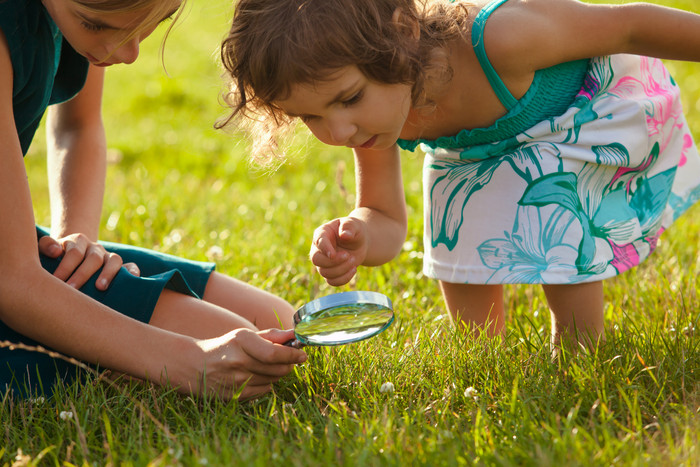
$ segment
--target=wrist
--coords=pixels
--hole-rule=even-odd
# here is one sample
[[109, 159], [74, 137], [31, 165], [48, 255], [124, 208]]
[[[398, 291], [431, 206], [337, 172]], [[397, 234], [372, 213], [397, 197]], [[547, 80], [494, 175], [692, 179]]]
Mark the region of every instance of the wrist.
[[153, 375], [152, 381], [161, 385], [174, 387], [180, 392], [197, 392], [202, 376], [202, 369], [205, 358], [205, 352], [201, 345], [199, 340], [188, 336], [176, 334], [172, 344], [163, 349], [164, 353], [163, 357], [160, 361], [159, 367]]

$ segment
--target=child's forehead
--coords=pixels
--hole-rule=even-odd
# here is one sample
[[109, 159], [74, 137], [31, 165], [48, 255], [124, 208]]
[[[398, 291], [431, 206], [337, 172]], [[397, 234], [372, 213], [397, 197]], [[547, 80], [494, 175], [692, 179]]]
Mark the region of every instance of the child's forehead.
[[302, 82], [290, 84], [288, 94], [275, 100], [274, 105], [290, 116], [297, 116], [305, 114], [311, 106], [323, 108], [331, 106], [335, 103], [347, 98], [349, 94], [356, 93], [368, 80], [357, 67], [346, 67], [326, 75], [325, 79], [315, 80], [311, 82]]
[[325, 70], [319, 73], [313, 80], [294, 83], [289, 86], [289, 93], [292, 94], [302, 92], [331, 93], [339, 89], [351, 87], [366, 79], [363, 73], [356, 66], [346, 66], [341, 68], [330, 70]]

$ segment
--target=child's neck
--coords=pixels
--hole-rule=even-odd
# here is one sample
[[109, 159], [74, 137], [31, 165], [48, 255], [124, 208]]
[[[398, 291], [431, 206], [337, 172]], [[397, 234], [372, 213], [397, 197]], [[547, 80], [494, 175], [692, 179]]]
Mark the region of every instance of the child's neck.
[[[498, 119], [505, 115], [507, 111], [498, 99], [487, 79], [470, 44], [455, 40], [448, 48], [448, 62], [453, 72], [451, 80], [443, 86], [433, 95], [427, 97], [432, 104], [411, 109], [401, 134], [402, 139], [414, 140], [419, 138], [432, 140], [445, 136], [453, 136], [464, 129], [485, 128], [490, 126]], [[531, 81], [532, 77], [524, 77], [524, 79]]]

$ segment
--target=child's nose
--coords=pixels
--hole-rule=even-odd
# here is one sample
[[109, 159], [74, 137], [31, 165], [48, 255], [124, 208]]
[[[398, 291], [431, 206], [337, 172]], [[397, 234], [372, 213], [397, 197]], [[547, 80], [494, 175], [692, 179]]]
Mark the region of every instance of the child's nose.
[[329, 124], [329, 133], [332, 140], [332, 144], [337, 145], [346, 145], [349, 141], [351, 137], [355, 134], [356, 130], [356, 126], [350, 122], [341, 120], [339, 121], [334, 121]]
[[127, 42], [123, 44], [114, 52], [114, 56], [117, 58], [120, 63], [129, 64], [133, 63], [137, 58], [139, 54], [139, 47], [140, 41], [138, 37], [134, 37]]

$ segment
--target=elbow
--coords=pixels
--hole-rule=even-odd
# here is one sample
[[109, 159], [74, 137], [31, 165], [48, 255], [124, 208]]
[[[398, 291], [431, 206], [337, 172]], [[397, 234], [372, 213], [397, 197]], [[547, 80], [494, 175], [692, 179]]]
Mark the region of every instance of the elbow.
[[404, 247], [407, 237], [408, 230], [407, 226], [407, 222], [405, 220], [402, 222], [397, 222], [392, 237], [394, 239], [391, 243], [393, 247], [390, 251], [387, 252], [387, 256], [390, 257], [390, 260], [396, 258], [403, 251]]

